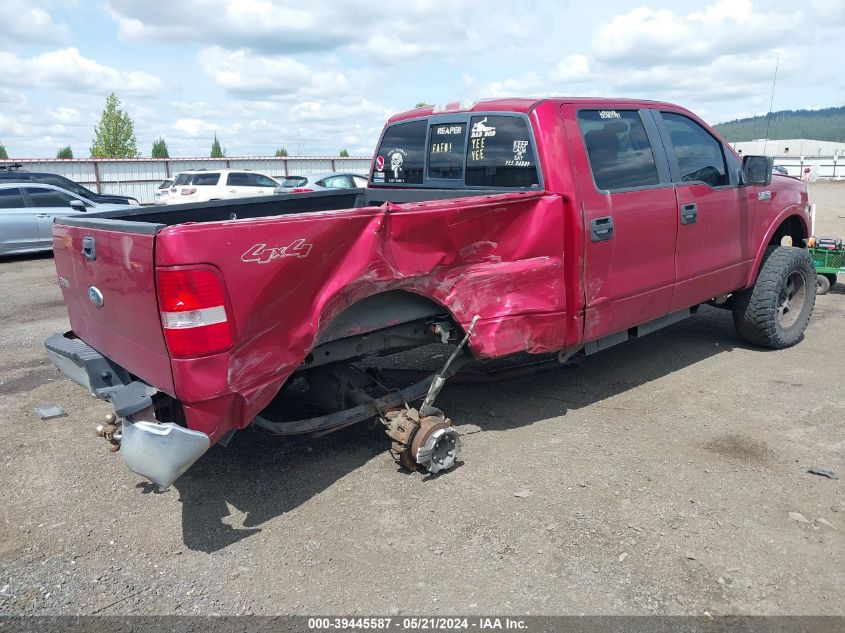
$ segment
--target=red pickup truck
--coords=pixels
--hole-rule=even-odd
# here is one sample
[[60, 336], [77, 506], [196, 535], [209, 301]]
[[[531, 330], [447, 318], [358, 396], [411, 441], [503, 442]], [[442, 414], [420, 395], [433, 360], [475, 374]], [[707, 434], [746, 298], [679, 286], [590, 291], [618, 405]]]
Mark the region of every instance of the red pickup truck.
[[[799, 180], [773, 175], [770, 158], [739, 155], [692, 112], [671, 104], [636, 99], [498, 99], [417, 109], [390, 118], [379, 141], [366, 188], [104, 212], [55, 220], [55, 263], [73, 331], [50, 337], [44, 344], [59, 369], [114, 405], [115, 414], [97, 429], [131, 469], [166, 488], [212, 445], [251, 423], [277, 434], [322, 434], [375, 416], [384, 424], [396, 457], [404, 466], [436, 472], [452, 466], [460, 446], [457, 434], [433, 402], [440, 385], [463, 364], [519, 354], [557, 363], [645, 334], [690, 315], [705, 302], [731, 309], [739, 335], [755, 344], [780, 349], [801, 341], [815, 302], [815, 271], [805, 245], [809, 223], [807, 190]], [[434, 343], [461, 343], [443, 370], [400, 388], [390, 388], [361, 361]], [[302, 377], [319, 405], [320, 415], [295, 420], [283, 414], [289, 385]]]

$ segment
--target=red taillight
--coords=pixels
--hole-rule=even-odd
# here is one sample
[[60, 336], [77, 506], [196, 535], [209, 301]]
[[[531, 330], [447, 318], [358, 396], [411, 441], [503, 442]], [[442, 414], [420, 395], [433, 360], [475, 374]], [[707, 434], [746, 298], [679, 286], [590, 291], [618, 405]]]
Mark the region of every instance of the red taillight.
[[157, 292], [162, 324], [168, 348], [172, 357], [195, 357], [224, 351], [232, 345], [233, 337], [225, 305], [225, 297], [222, 282], [214, 272], [205, 269], [171, 271], [163, 270], [157, 271]]
[[308, 188], [294, 188], [289, 192], [294, 193], [299, 193], [312, 192], [315, 190]]
[[195, 194], [197, 190], [196, 187], [190, 187], [186, 188], [181, 189], [181, 195], [190, 195]]

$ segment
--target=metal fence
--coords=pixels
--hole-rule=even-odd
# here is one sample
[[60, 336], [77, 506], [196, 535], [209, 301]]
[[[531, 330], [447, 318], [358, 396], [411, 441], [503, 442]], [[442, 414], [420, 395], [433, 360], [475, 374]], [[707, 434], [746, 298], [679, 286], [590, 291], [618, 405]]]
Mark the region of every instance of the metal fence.
[[[111, 193], [136, 197], [142, 204], [155, 202], [154, 189], [163, 180], [188, 169], [249, 169], [279, 178], [290, 175], [307, 175], [325, 172], [340, 171], [368, 174], [371, 159], [367, 157], [299, 157], [238, 157], [218, 159], [208, 158], [183, 158], [161, 159], [144, 158], [132, 159], [21, 159], [0, 162], [0, 164], [21, 163], [24, 170], [45, 172], [63, 175], [100, 193]], [[776, 156], [773, 163], [785, 167], [790, 175], [808, 180], [826, 179], [845, 180], [845, 156]]]
[[132, 159], [19, 159], [0, 161], [0, 165], [21, 163], [21, 170], [59, 174], [77, 182], [99, 193], [126, 195], [137, 198], [142, 204], [155, 202], [154, 189], [161, 181], [182, 171], [193, 169], [250, 169], [278, 178], [290, 175], [307, 175], [325, 172], [340, 171], [367, 174], [372, 159], [368, 157], [236, 157], [219, 159], [207, 158], [183, 158], [161, 159], [144, 158]]
[[808, 180], [828, 179], [837, 180], [845, 179], [845, 156], [774, 156], [774, 164], [785, 167], [789, 175]]

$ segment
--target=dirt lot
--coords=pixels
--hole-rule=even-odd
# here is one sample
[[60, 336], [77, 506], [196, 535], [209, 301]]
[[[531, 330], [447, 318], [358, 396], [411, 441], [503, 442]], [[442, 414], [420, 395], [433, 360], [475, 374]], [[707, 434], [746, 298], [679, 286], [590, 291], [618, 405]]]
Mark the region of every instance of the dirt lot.
[[[465, 430], [463, 465], [439, 478], [397, 472], [380, 432], [363, 425], [320, 440], [284, 440], [249, 431], [238, 434], [228, 448], [215, 447], [168, 491], [159, 492], [132, 473], [94, 436], [93, 427], [109, 409], [46, 364], [41, 340], [68, 326], [50, 257], [0, 261], [0, 480], [4, 486], [0, 528], [0, 613], [102, 614], [366, 613], [663, 614], [670, 613], [845, 614], [845, 426], [845, 285], [819, 299], [804, 343], [775, 353], [747, 347], [735, 336], [728, 312], [709, 308], [669, 329], [588, 358], [579, 367], [493, 386], [449, 386], [438, 403]], [[818, 234], [845, 234], [845, 184], [816, 184], [810, 192], [819, 209]], [[69, 417], [40, 422], [32, 408], [53, 402], [65, 406]], [[810, 465], [835, 470], [842, 479], [833, 480], [806, 473]]]

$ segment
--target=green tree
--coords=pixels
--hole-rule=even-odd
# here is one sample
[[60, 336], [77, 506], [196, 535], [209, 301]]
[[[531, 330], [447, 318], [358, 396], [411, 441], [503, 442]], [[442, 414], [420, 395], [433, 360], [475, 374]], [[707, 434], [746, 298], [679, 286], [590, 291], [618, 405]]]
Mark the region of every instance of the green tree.
[[275, 155], [277, 157], [288, 157], [289, 155], [288, 151], [285, 147], [281, 147], [276, 150]]
[[8, 159], [9, 157], [5, 146], [1, 142], [0, 144], [0, 159]]
[[102, 113], [99, 125], [95, 129], [95, 136], [90, 151], [92, 158], [135, 158], [138, 154], [133, 122], [127, 113], [118, 106], [122, 104], [113, 92], [106, 98], [106, 105]]
[[349, 157], [349, 153], [347, 149], [346, 150], [345, 148], [340, 150], [339, 155], [341, 157], [345, 157], [343, 158]]
[[58, 159], [73, 159], [73, 153], [71, 147], [68, 145], [58, 150], [56, 157]]
[[169, 158], [169, 154], [167, 145], [165, 140], [162, 136], [158, 136], [153, 143], [151, 151], [151, 157], [156, 158]]
[[431, 105], [423, 101], [421, 102], [416, 103], [415, 108], [419, 108], [428, 106]]
[[225, 157], [225, 149], [221, 149], [221, 145], [215, 132], [212, 144], [210, 156], [212, 158], [221, 158]]

